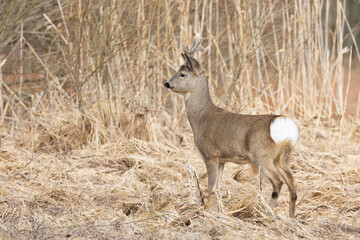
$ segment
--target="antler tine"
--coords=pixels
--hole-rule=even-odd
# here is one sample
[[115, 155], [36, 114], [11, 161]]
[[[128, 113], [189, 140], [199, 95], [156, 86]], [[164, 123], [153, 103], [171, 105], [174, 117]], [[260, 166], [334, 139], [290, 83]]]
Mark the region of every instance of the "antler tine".
[[189, 55], [192, 56], [198, 51], [205, 52], [205, 48], [201, 46], [201, 44], [203, 40], [201, 37], [195, 36], [197, 37], [194, 37], [191, 48], [185, 45], [183, 47], [184, 52]]
[[189, 55], [191, 55], [191, 51], [188, 46], [184, 44], [183, 47], [184, 54], [185, 53]]
[[195, 52], [200, 51], [204, 52], [205, 50], [201, 45], [201, 44], [203, 40], [201, 37], [195, 37], [193, 40], [191, 51], [194, 53], [197, 53]]

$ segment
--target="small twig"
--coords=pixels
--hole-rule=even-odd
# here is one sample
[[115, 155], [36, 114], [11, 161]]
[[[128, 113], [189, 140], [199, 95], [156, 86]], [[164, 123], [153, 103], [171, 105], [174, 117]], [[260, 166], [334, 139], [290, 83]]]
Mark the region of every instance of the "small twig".
[[32, 178], [27, 177], [23, 174], [21, 172], [17, 172], [17, 173], [14, 177], [18, 175], [19, 175], [24, 178], [28, 180], [35, 180], [36, 179], [38, 175], [36, 177]]
[[262, 190], [261, 183], [262, 185], [261, 178], [261, 166], [259, 166], [258, 177], [259, 190], [262, 195]]
[[204, 196], [203, 192], [200, 187], [198, 177], [195, 171], [192, 173], [194, 174], [195, 182], [196, 197], [199, 205], [202, 206], [204, 205]]
[[[4, 181], [1, 185], [2, 186], [3, 186], [8, 182], [12, 180], [18, 175], [22, 176], [24, 178], [29, 180], [33, 180], [37, 178], [38, 177], [33, 178], [29, 178], [25, 176], [21, 173], [20, 172], [16, 172], [14, 175]], [[22, 169], [26, 168], [29, 164], [33, 162], [40, 154], [38, 154], [38, 155], [30, 160], [26, 165], [21, 168]]]
[[162, 215], [157, 215], [141, 219], [131, 221], [123, 222], [117, 222], [109, 224], [104, 224], [94, 225], [87, 227], [86, 228], [86, 229], [100, 227], [117, 226], [121, 225], [130, 224], [136, 223], [148, 220], [160, 217], [166, 216], [169, 214], [160, 214]]

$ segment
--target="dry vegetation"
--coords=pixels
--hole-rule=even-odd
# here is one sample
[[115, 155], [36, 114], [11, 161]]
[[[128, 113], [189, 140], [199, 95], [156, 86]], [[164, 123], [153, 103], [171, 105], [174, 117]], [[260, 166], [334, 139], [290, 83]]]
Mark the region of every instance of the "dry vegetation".
[[[0, 239], [92, 238], [101, 239], [319, 239], [360, 239], [360, 98], [348, 103], [348, 95], [355, 90], [357, 97], [356, 79], [343, 72], [360, 62], [355, 31], [348, 31], [350, 25], [344, 14], [346, 0], [335, 4], [334, 28], [329, 28], [329, 1], [230, 1], [222, 0], [168, 1], [156, 0], [119, 1], [9, 0], [0, 2], [0, 134]], [[195, 185], [198, 177], [201, 190], [206, 190], [207, 183], [205, 167], [195, 149], [182, 98], [167, 91], [162, 84], [181, 64], [180, 52], [184, 43], [189, 44], [195, 33], [202, 35], [208, 50], [201, 58], [208, 75], [214, 102], [230, 111], [245, 113], [281, 113], [296, 118], [301, 128], [301, 138], [290, 164], [298, 185], [298, 200], [295, 220], [287, 218], [288, 192], [284, 187], [274, 216], [269, 212], [268, 203], [271, 191], [270, 182], [262, 181], [260, 190], [258, 176], [253, 176], [248, 166], [226, 165], [222, 188], [223, 213], [204, 212], [198, 202]], [[345, 40], [353, 46], [344, 46]]]

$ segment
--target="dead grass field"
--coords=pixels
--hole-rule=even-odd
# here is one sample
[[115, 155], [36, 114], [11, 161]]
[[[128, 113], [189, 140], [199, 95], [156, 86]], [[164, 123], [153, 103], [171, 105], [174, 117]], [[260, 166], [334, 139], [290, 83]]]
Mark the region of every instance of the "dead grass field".
[[222, 213], [212, 213], [201, 210], [196, 198], [194, 171], [199, 175], [201, 189], [206, 190], [206, 171], [203, 163], [194, 149], [190, 131], [185, 129], [183, 144], [181, 148], [175, 143], [160, 145], [134, 139], [130, 140], [121, 138], [102, 145], [98, 149], [88, 146], [66, 152], [34, 152], [23, 146], [27, 143], [15, 142], [3, 137], [1, 151], [1, 226], [3, 239], [21, 238], [26, 239], [32, 238], [41, 239], [47, 238], [150, 239], [257, 239], [261, 238], [274, 239], [284, 238], [289, 239], [358, 239], [360, 235], [360, 220], [359, 216], [360, 204], [360, 174], [359, 143], [333, 137], [314, 134], [311, 127], [302, 128], [302, 139], [292, 159], [291, 166], [298, 184], [298, 200], [295, 220], [288, 219], [288, 192], [285, 188], [276, 209], [277, 218], [271, 215], [267, 205], [271, 191], [270, 182], [264, 181], [260, 193], [257, 177], [252, 175], [248, 167], [226, 164], [222, 192], [224, 205]]
[[[223, 1], [65, 1], [16, 0], [0, 4], [4, 13], [0, 18], [0, 86], [0, 239], [289, 239], [360, 239], [360, 108], [358, 68], [359, 52], [355, 46], [343, 46], [347, 22], [341, 4], [337, 4], [336, 30], [326, 27], [328, 1], [256, 1], [251, 2]], [[182, 98], [166, 90], [162, 84], [181, 64], [181, 44], [189, 44], [195, 32], [201, 33], [208, 50], [201, 58], [208, 76], [214, 102], [231, 111], [245, 113], [281, 113], [295, 118], [301, 129], [301, 139], [294, 152], [290, 165], [297, 183], [298, 195], [295, 219], [288, 219], [288, 190], [284, 187], [273, 216], [268, 205], [271, 194], [271, 184], [257, 175], [246, 165], [226, 164], [221, 192], [223, 204], [222, 213], [204, 211], [198, 200], [196, 182], [206, 195], [207, 179], [205, 166], [195, 148], [192, 133], [187, 120]], [[331, 35], [334, 45], [328, 46]], [[357, 35], [347, 34], [348, 39]]]

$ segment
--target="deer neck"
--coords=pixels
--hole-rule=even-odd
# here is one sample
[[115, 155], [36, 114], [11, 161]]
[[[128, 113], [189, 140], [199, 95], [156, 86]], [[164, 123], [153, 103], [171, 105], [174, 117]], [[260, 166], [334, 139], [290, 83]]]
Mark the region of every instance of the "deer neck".
[[196, 126], [199, 125], [202, 118], [206, 113], [208, 109], [212, 106], [214, 106], [213, 102], [210, 96], [209, 90], [208, 83], [205, 77], [202, 77], [201, 82], [193, 91], [185, 94], [184, 96], [187, 115], [188, 119], [193, 130], [195, 130]]

